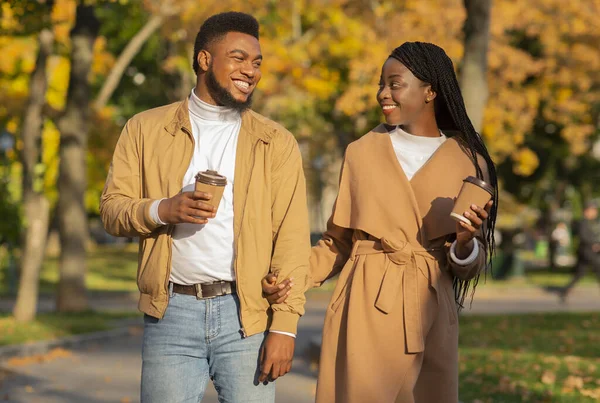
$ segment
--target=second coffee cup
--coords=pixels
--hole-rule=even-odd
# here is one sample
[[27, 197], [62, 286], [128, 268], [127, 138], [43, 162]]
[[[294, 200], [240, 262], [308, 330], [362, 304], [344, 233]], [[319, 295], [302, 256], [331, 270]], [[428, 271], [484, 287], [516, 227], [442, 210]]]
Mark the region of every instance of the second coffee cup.
[[494, 189], [491, 185], [480, 179], [473, 176], [469, 176], [463, 180], [463, 184], [456, 200], [455, 199], [454, 207], [450, 215], [455, 220], [464, 222], [469, 225], [471, 225], [471, 221], [464, 216], [464, 212], [470, 212], [473, 204], [483, 208], [494, 195]]
[[208, 193], [212, 195], [211, 199], [205, 202], [212, 205], [218, 209], [227, 181], [226, 177], [213, 170], [206, 170], [197, 174], [196, 177], [195, 190], [198, 191]]

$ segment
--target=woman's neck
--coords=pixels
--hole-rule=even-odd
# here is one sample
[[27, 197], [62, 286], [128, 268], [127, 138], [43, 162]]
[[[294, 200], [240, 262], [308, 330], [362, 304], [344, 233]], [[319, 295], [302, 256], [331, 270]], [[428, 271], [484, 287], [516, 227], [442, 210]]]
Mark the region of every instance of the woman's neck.
[[434, 119], [432, 123], [426, 124], [414, 124], [400, 125], [399, 127], [406, 132], [410, 134], [415, 136], [428, 137], [440, 137], [440, 130]]
[[432, 107], [431, 110], [427, 110], [420, 114], [413, 120], [411, 122], [399, 125], [401, 129], [410, 134], [415, 136], [430, 137], [440, 137], [440, 130], [437, 123], [433, 109]]

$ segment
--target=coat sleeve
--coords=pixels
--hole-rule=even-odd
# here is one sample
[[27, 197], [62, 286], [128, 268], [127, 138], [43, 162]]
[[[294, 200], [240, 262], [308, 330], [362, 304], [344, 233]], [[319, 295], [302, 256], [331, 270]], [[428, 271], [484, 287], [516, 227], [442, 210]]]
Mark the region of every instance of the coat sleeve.
[[479, 252], [476, 258], [472, 263], [463, 266], [455, 262], [451, 257], [449, 251], [450, 243], [447, 244], [447, 260], [451, 271], [454, 276], [464, 281], [469, 280], [475, 277], [486, 267], [487, 261], [487, 252], [485, 242], [479, 237], [475, 238], [475, 242], [478, 242]]
[[297, 333], [297, 324], [300, 316], [304, 314], [305, 292], [308, 279], [308, 265], [310, 250], [310, 237], [306, 191], [306, 187], [300, 151], [296, 142], [291, 134], [287, 133], [282, 138], [276, 139], [277, 143], [274, 149], [272, 175], [272, 213], [273, 235], [273, 250], [271, 262], [271, 272], [278, 272], [278, 279], [294, 278], [294, 285], [286, 301], [280, 304], [274, 304], [270, 307], [273, 311], [273, 318], [270, 330], [293, 333]]
[[331, 216], [328, 221], [326, 231], [319, 242], [312, 248], [310, 260], [311, 286], [316, 287], [320, 286], [327, 280], [340, 273], [350, 256], [353, 245], [353, 229], [338, 225], [334, 222], [347, 222], [350, 211], [349, 192], [344, 184], [348, 178], [347, 162], [350, 146], [343, 160], [339, 178], [340, 188]]
[[328, 220], [327, 229], [320, 240], [312, 249], [310, 259], [310, 273], [311, 277], [310, 286], [315, 287], [319, 287], [327, 280], [340, 273], [350, 256], [353, 244], [352, 239], [353, 230], [340, 227], [333, 223], [333, 213], [332, 217]]
[[141, 174], [141, 159], [138, 145], [139, 129], [130, 119], [124, 128], [117, 143], [105, 185], [100, 199], [100, 214], [104, 227], [110, 235], [132, 237], [148, 235], [161, 225], [152, 220], [150, 214], [150, 206], [154, 200], [142, 197]]

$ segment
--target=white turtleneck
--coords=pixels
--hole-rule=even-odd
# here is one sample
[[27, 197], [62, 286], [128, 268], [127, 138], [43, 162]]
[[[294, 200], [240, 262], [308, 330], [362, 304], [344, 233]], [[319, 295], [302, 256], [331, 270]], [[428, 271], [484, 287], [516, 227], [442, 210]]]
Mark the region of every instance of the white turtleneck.
[[[206, 225], [184, 223], [176, 225], [173, 233], [172, 266], [170, 281], [178, 284], [189, 285], [219, 281], [235, 281], [235, 274], [233, 269], [234, 249], [233, 216], [233, 191], [236, 153], [238, 137], [241, 126], [241, 114], [234, 109], [207, 104], [198, 98], [193, 90], [189, 98], [189, 114], [195, 146], [195, 151], [182, 183], [182, 191], [193, 191], [195, 187], [195, 176], [199, 171], [214, 170], [227, 178], [227, 184], [215, 218], [210, 219]], [[151, 207], [151, 216], [159, 223], [164, 224], [158, 215], [158, 201]]]
[[440, 137], [426, 137], [413, 135], [398, 127], [389, 133], [390, 135], [395, 153], [408, 179], [411, 180], [414, 175], [446, 140], [446, 136], [440, 132]]
[[[414, 175], [429, 159], [434, 153], [448, 138], [440, 131], [440, 137], [426, 137], [413, 135], [405, 131], [399, 127], [389, 133], [395, 153], [405, 174], [410, 181]], [[472, 253], [465, 259], [459, 259], [456, 255], [456, 241], [451, 245], [450, 252], [451, 259], [458, 264], [466, 266], [472, 263], [477, 258], [479, 251], [478, 243], [474, 241]]]

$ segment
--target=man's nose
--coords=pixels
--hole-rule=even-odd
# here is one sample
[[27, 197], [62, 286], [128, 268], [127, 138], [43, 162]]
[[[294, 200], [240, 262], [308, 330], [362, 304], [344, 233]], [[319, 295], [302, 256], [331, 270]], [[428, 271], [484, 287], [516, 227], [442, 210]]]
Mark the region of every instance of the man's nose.
[[242, 74], [243, 74], [251, 78], [253, 78], [255, 75], [257, 70], [255, 66], [251, 63], [247, 64], [244, 64], [244, 65], [241, 70]]

